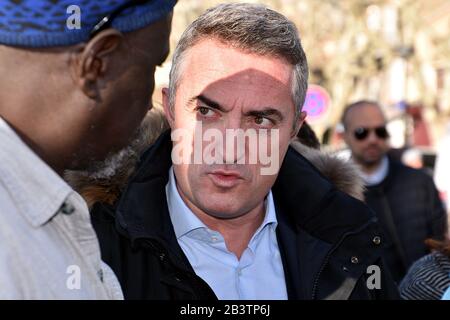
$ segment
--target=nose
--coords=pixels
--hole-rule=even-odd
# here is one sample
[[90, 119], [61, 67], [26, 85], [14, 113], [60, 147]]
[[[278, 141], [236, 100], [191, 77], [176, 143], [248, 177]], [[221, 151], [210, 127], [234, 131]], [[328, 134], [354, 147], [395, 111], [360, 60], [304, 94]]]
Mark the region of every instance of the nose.
[[368, 138], [367, 138], [370, 143], [386, 144], [389, 137], [389, 134], [384, 134], [387, 136], [384, 136], [382, 132], [381, 132], [377, 134], [376, 130], [378, 129], [372, 129], [374, 130], [370, 130], [370, 132]]
[[235, 116], [237, 117], [231, 117], [225, 122], [224, 127], [222, 132], [223, 136], [223, 144], [224, 148], [223, 153], [223, 159], [224, 163], [229, 164], [236, 164], [241, 162], [244, 160], [247, 148], [247, 142], [245, 138], [245, 129], [242, 125], [242, 121], [241, 117]]
[[367, 138], [367, 142], [370, 143], [375, 143], [379, 141], [379, 139], [376, 135], [375, 131], [374, 130], [370, 130]]

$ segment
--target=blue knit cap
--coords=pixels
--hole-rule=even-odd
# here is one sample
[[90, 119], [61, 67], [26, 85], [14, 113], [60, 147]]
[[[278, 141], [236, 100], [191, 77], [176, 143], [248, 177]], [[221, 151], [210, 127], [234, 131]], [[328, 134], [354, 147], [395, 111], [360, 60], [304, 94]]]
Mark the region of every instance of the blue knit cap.
[[[66, 46], [87, 41], [91, 30], [99, 20], [130, 0], [0, 0], [0, 44], [12, 46], [33, 47], [43, 47]], [[113, 20], [112, 27], [122, 32], [128, 32], [142, 28], [153, 23], [167, 15], [173, 8], [177, 0], [153, 0], [146, 4], [130, 7]], [[75, 11], [69, 8], [80, 8], [79, 29], [69, 29], [67, 22]]]

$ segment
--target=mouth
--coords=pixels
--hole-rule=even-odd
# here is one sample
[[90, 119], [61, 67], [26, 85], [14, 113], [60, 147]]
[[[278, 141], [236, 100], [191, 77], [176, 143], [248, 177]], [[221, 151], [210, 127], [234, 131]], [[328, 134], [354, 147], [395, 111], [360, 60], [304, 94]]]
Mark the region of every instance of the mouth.
[[230, 188], [234, 187], [240, 183], [243, 179], [243, 178], [238, 172], [232, 171], [217, 170], [207, 174], [213, 183], [215, 185], [220, 188]]
[[366, 150], [366, 152], [372, 153], [376, 152], [380, 152], [380, 149], [378, 147], [372, 146], [370, 148], [369, 146]]
[[381, 153], [381, 150], [379, 148], [375, 147], [369, 147], [371, 148], [367, 148], [365, 151], [366, 156], [371, 157], [379, 157]]

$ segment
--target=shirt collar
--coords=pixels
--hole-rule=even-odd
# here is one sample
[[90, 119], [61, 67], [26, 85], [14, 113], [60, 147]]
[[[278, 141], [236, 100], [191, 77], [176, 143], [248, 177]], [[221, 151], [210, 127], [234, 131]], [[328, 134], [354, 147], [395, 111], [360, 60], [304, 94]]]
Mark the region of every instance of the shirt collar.
[[[174, 227], [175, 234], [178, 239], [191, 232], [198, 229], [208, 229], [206, 225], [187, 207], [180, 195], [176, 186], [176, 182], [174, 174], [173, 167], [171, 167], [169, 173], [169, 180], [166, 186], [166, 196], [171, 220]], [[265, 216], [263, 222], [255, 233], [254, 238], [267, 224], [272, 224], [276, 228], [277, 221], [272, 192], [270, 191], [266, 198], [265, 204], [266, 210]]]
[[7, 123], [0, 116], [0, 157], [2, 161], [0, 168], [0, 182], [5, 186], [21, 212], [33, 227], [38, 227], [44, 224], [56, 214], [63, 204], [68, 195], [73, 191], [67, 183], [43, 161], [27, 146]]
[[178, 191], [174, 174], [173, 167], [171, 167], [169, 173], [169, 178], [168, 182], [166, 186], [166, 195], [170, 217], [172, 222], [177, 239], [179, 239], [185, 235], [196, 229], [207, 228], [205, 224], [200, 221], [187, 206], [181, 197]]
[[373, 173], [369, 174], [362, 173], [363, 180], [364, 180], [366, 185], [368, 186], [372, 186], [376, 185], [380, 183], [385, 179], [388, 174], [389, 168], [389, 162], [387, 157], [385, 156], [382, 160], [380, 165]]
[[265, 209], [266, 207], [265, 217], [262, 224], [261, 225], [258, 229], [255, 234], [256, 234], [267, 225], [272, 223], [273, 227], [276, 227], [278, 223], [277, 221], [275, 207], [272, 192], [270, 190], [265, 200]]

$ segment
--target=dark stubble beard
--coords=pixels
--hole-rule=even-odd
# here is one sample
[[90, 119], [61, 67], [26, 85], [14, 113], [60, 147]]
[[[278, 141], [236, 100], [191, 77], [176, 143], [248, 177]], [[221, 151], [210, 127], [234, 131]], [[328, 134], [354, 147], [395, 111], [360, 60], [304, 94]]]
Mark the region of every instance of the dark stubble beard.
[[94, 179], [107, 179], [115, 175], [118, 170], [124, 166], [126, 162], [137, 160], [138, 156], [135, 145], [139, 143], [142, 135], [141, 128], [136, 129], [131, 138], [129, 143], [124, 147], [117, 151], [109, 153], [104, 160], [96, 160], [92, 159], [87, 161], [83, 161], [83, 166], [79, 165], [76, 169], [70, 171], [77, 171], [80, 175]]
[[363, 167], [366, 170], [370, 172], [373, 171], [378, 168], [381, 163], [383, 158], [385, 155], [385, 153], [384, 155], [380, 149], [380, 156], [376, 159], [367, 159], [366, 157], [357, 155], [353, 155], [353, 157], [357, 163]]

